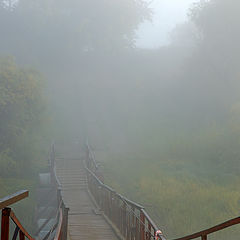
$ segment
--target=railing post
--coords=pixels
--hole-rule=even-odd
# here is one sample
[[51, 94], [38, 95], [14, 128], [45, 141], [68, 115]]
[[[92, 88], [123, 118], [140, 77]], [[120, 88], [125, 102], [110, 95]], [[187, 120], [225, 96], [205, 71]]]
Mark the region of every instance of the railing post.
[[134, 231], [136, 231], [136, 227], [134, 227], [134, 215], [135, 211], [134, 207], [131, 207], [132, 211], [131, 218], [132, 216], [131, 223], [131, 240], [135, 239], [134, 238]]
[[201, 235], [201, 240], [207, 240], [207, 235], [203, 235], [202, 237]]
[[139, 239], [140, 233], [139, 224], [139, 220], [137, 216], [136, 219], [136, 228], [135, 235], [135, 239]]
[[20, 230], [19, 235], [19, 240], [25, 240], [25, 236], [23, 232]]
[[62, 201], [61, 190], [61, 189], [59, 186], [57, 189], [57, 207], [59, 207]]
[[113, 198], [114, 200], [113, 193], [114, 192], [110, 192], [110, 218], [113, 223], [114, 221], [114, 208], [113, 207], [114, 202]]
[[89, 157], [89, 153], [90, 155], [88, 145], [86, 145], [86, 158], [87, 162], [86, 160], [87, 168], [90, 169], [90, 164]]
[[5, 208], [2, 210], [2, 214], [1, 229], [1, 240], [9, 240], [9, 218], [11, 210], [11, 208]]
[[148, 240], [152, 239], [151, 238], [151, 233], [152, 227], [149, 221], [148, 223]]
[[56, 183], [56, 181], [54, 172], [55, 162], [55, 146], [53, 142], [51, 146], [50, 157], [49, 155], [50, 159], [49, 158], [50, 162], [50, 171], [51, 183], [54, 187]]
[[124, 222], [123, 218], [124, 214], [123, 213], [124, 209], [123, 211], [123, 206], [121, 202], [120, 205], [120, 231], [122, 234], [123, 236], [124, 230], [124, 223], [122, 222]]
[[127, 211], [127, 240], [130, 240], [131, 234], [131, 217], [130, 214], [131, 216], [131, 211]]
[[140, 214], [140, 240], [145, 240], [145, 217], [141, 209]]
[[127, 230], [126, 232], [127, 228], [127, 223], [126, 214], [126, 210], [127, 206], [125, 202], [123, 202], [123, 220], [122, 218], [123, 222], [123, 236], [126, 237], [127, 235]]
[[55, 154], [55, 146], [53, 142], [51, 146], [50, 157], [50, 165], [52, 169], [54, 168]]
[[115, 212], [116, 224], [119, 230], [120, 230], [120, 219], [121, 215], [120, 214], [120, 208], [121, 210], [120, 205], [119, 196], [118, 198], [117, 194], [115, 194], [115, 200], [116, 198], [115, 203], [115, 209], [116, 207]]
[[67, 236], [68, 222], [68, 216], [69, 208], [66, 208], [64, 204], [63, 205], [63, 233], [62, 237], [63, 235], [63, 240], [67, 240]]

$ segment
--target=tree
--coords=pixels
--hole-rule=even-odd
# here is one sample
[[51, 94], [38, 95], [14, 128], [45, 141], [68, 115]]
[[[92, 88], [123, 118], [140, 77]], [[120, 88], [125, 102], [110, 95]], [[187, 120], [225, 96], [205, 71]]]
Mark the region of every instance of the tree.
[[151, 14], [147, 3], [142, 0], [116, 0], [118, 1], [106, 0], [101, 1], [95, 0], [85, 0], [81, 1], [73, 0], [54, 0], [50, 1], [34, 0], [19, 0], [14, 10], [10, 12], [5, 9], [5, 14], [1, 14], [0, 19], [1, 38], [0, 47], [0, 52], [7, 53], [15, 56], [23, 62], [36, 64], [40, 62], [43, 63], [61, 60], [66, 63], [65, 59], [74, 58], [78, 58], [80, 55], [95, 51], [110, 52], [121, 49], [133, 47], [136, 36], [136, 30], [139, 24], [149, 18]]
[[18, 159], [18, 155], [16, 150], [20, 138], [24, 136], [33, 125], [36, 125], [40, 116], [42, 108], [42, 91], [39, 73], [32, 70], [23, 69], [16, 65], [16, 64], [12, 58], [5, 58], [0, 60], [0, 151], [1, 173], [6, 175], [8, 169], [11, 174], [18, 169], [17, 168], [23, 163], [17, 161], [20, 160], [25, 161], [23, 165], [27, 164], [26, 159]]
[[203, 38], [202, 45], [208, 52], [212, 52], [216, 59], [222, 59], [222, 64], [230, 66], [229, 70], [224, 67], [224, 71], [228, 70], [232, 71], [239, 59], [240, 50], [238, 46], [239, 45], [240, 37], [239, 19], [240, 3], [239, 1], [231, 0], [213, 0], [209, 1], [205, 0], [202, 0], [193, 8], [190, 15], [192, 20], [196, 25], [198, 29], [202, 34]]
[[195, 89], [199, 89], [195, 92], [201, 93], [200, 88], [204, 93], [205, 105], [211, 106], [209, 110], [212, 113], [221, 109], [222, 114], [226, 114], [229, 109], [238, 99], [239, 91], [240, 87], [238, 79], [240, 74], [239, 70], [240, 66], [240, 47], [239, 49], [240, 35], [239, 20], [240, 2], [233, 0], [201, 0], [199, 3], [195, 4], [190, 13], [191, 20], [197, 28], [201, 37], [196, 51], [189, 64], [188, 77], [184, 77], [192, 80], [189, 86], [190, 89], [193, 84]]

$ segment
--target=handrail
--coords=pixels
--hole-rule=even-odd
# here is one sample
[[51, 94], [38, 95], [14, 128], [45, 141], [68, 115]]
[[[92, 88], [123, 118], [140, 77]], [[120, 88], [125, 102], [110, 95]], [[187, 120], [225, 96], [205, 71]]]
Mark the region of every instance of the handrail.
[[25, 190], [22, 190], [4, 198], [0, 200], [0, 204], [2, 211], [1, 230], [1, 240], [9, 240], [10, 226], [10, 220], [12, 220], [16, 227], [15, 228], [14, 234], [12, 240], [17, 240], [16, 239], [19, 233], [20, 240], [24, 240], [26, 236], [29, 240], [34, 240], [34, 238], [27, 232], [18, 219], [15, 215], [11, 208], [8, 207], [8, 206], [21, 200], [27, 197], [28, 197], [29, 191]]
[[155, 229], [158, 229], [157, 225], [156, 225], [154, 221], [153, 223], [153, 221], [148, 214], [143, 208], [142, 211], [144, 214], [146, 218]]
[[195, 239], [201, 237], [202, 240], [207, 240], [207, 236], [212, 233], [217, 232], [226, 228], [230, 227], [234, 225], [240, 224], [240, 217], [237, 217], [220, 224], [219, 224], [215, 226], [199, 232], [183, 237], [175, 239], [176, 240], [190, 240]]
[[59, 217], [59, 224], [57, 228], [56, 234], [54, 238], [54, 240], [57, 240], [61, 238], [61, 233], [62, 229], [61, 231], [63, 219], [63, 214], [61, 210], [59, 213], [60, 214]]
[[[85, 166], [86, 171], [92, 175], [93, 177], [101, 186], [105, 187], [106, 185], [94, 174], [91, 170], [86, 167]], [[114, 190], [110, 188], [112, 191]]]
[[118, 230], [125, 239], [153, 240], [157, 239], [161, 240], [165, 240], [165, 239], [160, 230], [160, 232], [157, 238], [155, 238], [156, 232], [159, 230], [157, 226], [144, 209], [144, 207], [130, 200], [118, 193], [113, 189], [105, 184], [97, 177], [98, 172], [98, 167], [88, 144], [86, 144], [86, 155], [87, 155], [85, 168], [87, 173], [88, 185], [89, 190], [91, 193], [100, 209], [104, 212], [104, 214]]
[[18, 226], [21, 232], [30, 240], [34, 240], [34, 238], [30, 236], [31, 235], [27, 232], [18, 219], [15, 215], [13, 211], [11, 211], [10, 214], [10, 216], [12, 220], [16, 225], [17, 226]]
[[[56, 171], [56, 161], [55, 146], [54, 142], [51, 146], [50, 157], [49, 155], [50, 166], [51, 178], [52, 184], [55, 188], [57, 191], [57, 198], [59, 206], [58, 207], [58, 213], [57, 211], [58, 216], [58, 220], [59, 224], [56, 226], [52, 226], [54, 227], [52, 228], [57, 227], [57, 230], [55, 235], [54, 240], [67, 240], [67, 234], [68, 218], [68, 214], [69, 208], [66, 207], [63, 200], [62, 195], [61, 188], [61, 184], [57, 176]], [[53, 229], [49, 230], [52, 231], [53, 231]]]
[[[48, 215], [46, 220], [40, 226], [35, 234], [38, 235], [42, 230], [49, 222], [53, 218], [55, 222], [48, 232], [45, 235], [42, 239], [43, 240], [47, 240], [51, 234], [55, 231], [55, 235], [51, 237], [52, 239], [57, 240], [67, 240], [68, 213], [69, 209], [69, 208], [66, 207], [63, 200], [62, 195], [61, 184], [57, 176], [56, 171], [56, 166], [55, 147], [54, 142], [51, 146], [49, 153], [49, 167], [51, 182], [50, 186], [51, 190], [49, 193], [50, 197], [46, 199], [46, 206], [48, 206], [49, 202], [49, 201], [53, 201], [56, 200], [57, 204], [55, 205], [57, 205]], [[46, 207], [37, 215], [42, 216], [46, 211]]]
[[87, 162], [92, 164], [92, 166], [86, 166], [90, 169], [91, 168], [94, 168], [94, 171], [98, 170], [98, 166], [99, 167], [97, 163], [93, 152], [88, 142], [87, 140], [86, 146], [87, 154], [87, 158], [91, 160], [92, 161]]
[[29, 195], [29, 191], [27, 190], [23, 190], [19, 191], [11, 195], [5, 197], [1, 199], [0, 200], [0, 209], [2, 209], [19, 201], [23, 199], [28, 197]]
[[124, 196], [123, 196], [120, 194], [118, 194], [118, 196], [128, 203], [128, 204], [137, 209], [141, 210], [145, 209], [143, 206], [131, 200], [130, 200]]
[[111, 192], [116, 193], [119, 198], [120, 198], [125, 201], [130, 205], [135, 208], [141, 210], [139, 209], [144, 209], [144, 207], [135, 202], [130, 200], [124, 196], [118, 193], [112, 188], [105, 184], [90, 170], [86, 167], [85, 168], [94, 178], [100, 185]]

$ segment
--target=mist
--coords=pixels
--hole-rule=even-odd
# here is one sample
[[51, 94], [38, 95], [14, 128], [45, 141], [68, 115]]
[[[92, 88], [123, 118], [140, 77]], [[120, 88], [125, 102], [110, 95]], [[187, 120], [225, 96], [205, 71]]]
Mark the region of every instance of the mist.
[[158, 48], [161, 46], [165, 46], [171, 43], [171, 36], [170, 38], [171, 33], [177, 24], [181, 24], [188, 21], [188, 15], [189, 9], [198, 1], [192, 0], [184, 0], [180, 1], [172, 0], [162, 0], [160, 1], [156, 0], [151, 1], [149, 6], [152, 10], [152, 17], [151, 21], [146, 21], [139, 25], [137, 32], [138, 38], [137, 36], [136, 46], [140, 48]]
[[[88, 141], [93, 148], [107, 182], [130, 198], [143, 204], [150, 205], [149, 210], [155, 220], [169, 239], [179, 237], [208, 227], [232, 217], [239, 215], [240, 183], [239, 171], [240, 141], [240, 84], [239, 77], [240, 49], [239, 45], [240, 39], [240, 2], [233, 0], [174, 1], [170, 2], [174, 9], [179, 7], [179, 12], [167, 18], [165, 11], [170, 7], [156, 1], [151, 5], [148, 1], [134, 0], [103, 1], [89, 0], [83, 1], [67, 0], [20, 0], [16, 1], [0, 0], [0, 167], [0, 186], [4, 184], [4, 189], [11, 189], [12, 185], [5, 180], [15, 176], [24, 181], [23, 171], [28, 165], [31, 177], [46, 166], [44, 158], [48, 145], [52, 140], [66, 144], [77, 141], [83, 144]], [[211, 239], [237, 239], [239, 228], [212, 237]], [[5, 194], [7, 190], [0, 190], [1, 194]]]

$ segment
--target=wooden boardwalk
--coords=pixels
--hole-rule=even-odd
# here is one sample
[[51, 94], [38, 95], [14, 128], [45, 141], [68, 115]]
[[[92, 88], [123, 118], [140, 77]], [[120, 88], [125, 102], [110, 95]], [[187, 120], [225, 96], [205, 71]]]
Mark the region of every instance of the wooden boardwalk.
[[56, 158], [56, 170], [58, 178], [62, 186], [63, 201], [65, 202], [66, 206], [70, 208], [69, 215], [68, 226], [69, 236], [70, 240], [87, 240], [91, 239], [102, 240], [118, 240], [112, 229], [105, 220], [101, 213], [94, 204], [88, 192], [86, 174], [83, 163], [84, 157], [82, 159], [72, 158]]

